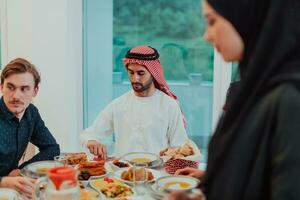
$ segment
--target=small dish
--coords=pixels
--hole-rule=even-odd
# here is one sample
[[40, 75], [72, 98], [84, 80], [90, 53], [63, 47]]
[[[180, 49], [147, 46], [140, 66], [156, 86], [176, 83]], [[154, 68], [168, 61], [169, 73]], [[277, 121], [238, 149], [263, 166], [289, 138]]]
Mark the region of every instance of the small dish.
[[[115, 171], [122, 170], [120, 169], [131, 167], [131, 164], [129, 162], [121, 160], [113, 160], [108, 162], [112, 170]], [[116, 164], [116, 162], [118, 163], [120, 164]]]
[[161, 189], [169, 192], [170, 191], [189, 191], [197, 187], [200, 181], [198, 179], [191, 177], [187, 176], [183, 176], [179, 175], [181, 176], [167, 176], [161, 177], [156, 181], [157, 187]]

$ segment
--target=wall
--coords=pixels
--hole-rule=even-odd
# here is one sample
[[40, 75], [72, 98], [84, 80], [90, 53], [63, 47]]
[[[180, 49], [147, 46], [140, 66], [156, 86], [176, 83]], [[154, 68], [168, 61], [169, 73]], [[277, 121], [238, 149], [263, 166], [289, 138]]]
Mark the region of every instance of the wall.
[[10, 60], [17, 57], [23, 57], [29, 60], [38, 67], [41, 73], [42, 77], [39, 94], [34, 100], [34, 104], [38, 107], [43, 118], [46, 124], [61, 146], [61, 151], [75, 151], [79, 150], [79, 142], [78, 135], [82, 128], [82, 26], [82, 0], [28, 0], [24, 1], [16, 0], [1, 0], [1, 10], [7, 13], [1, 13], [1, 24], [5, 24], [3, 32], [6, 37], [1, 38], [6, 41], [4, 54], [3, 63], [7, 63]]
[[113, 49], [112, 43], [113, 33], [113, 1], [101, 0], [89, 0], [83, 2], [84, 6], [84, 35], [83, 39], [84, 43], [84, 106], [84, 123], [85, 127], [90, 126], [98, 114], [112, 99], [112, 71], [113, 59], [112, 55]]

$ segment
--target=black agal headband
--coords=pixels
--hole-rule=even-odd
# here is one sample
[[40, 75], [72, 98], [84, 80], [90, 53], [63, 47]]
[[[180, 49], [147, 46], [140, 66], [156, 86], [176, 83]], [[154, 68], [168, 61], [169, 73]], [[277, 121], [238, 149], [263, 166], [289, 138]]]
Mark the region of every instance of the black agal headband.
[[133, 59], [144, 60], [157, 60], [159, 57], [159, 55], [156, 49], [149, 46], [148, 47], [150, 48], [155, 52], [148, 54], [141, 53], [131, 52], [132, 49], [128, 50], [126, 55], [125, 58]]

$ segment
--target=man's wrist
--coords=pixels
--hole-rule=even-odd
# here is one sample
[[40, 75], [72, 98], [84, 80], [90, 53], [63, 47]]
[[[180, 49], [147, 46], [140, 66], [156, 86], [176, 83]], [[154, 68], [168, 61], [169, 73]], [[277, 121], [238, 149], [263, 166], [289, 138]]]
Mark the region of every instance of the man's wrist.
[[1, 175], [0, 177], [0, 188], [2, 185], [2, 181], [3, 177]]

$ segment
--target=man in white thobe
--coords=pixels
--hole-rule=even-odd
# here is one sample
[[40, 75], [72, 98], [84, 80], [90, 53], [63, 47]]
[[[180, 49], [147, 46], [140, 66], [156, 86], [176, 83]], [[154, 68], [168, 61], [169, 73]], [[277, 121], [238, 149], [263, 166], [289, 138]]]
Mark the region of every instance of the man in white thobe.
[[149, 152], [157, 154], [162, 150], [168, 147], [173, 147], [182, 145], [187, 138], [185, 127], [185, 120], [176, 97], [170, 90], [165, 80], [162, 67], [159, 60], [159, 55], [154, 48], [147, 46], [137, 46], [128, 51], [126, 56], [123, 61], [128, 73], [132, 86], [132, 90], [117, 98], [104, 109], [97, 117], [92, 126], [83, 131], [81, 135], [81, 140], [85, 146], [89, 149], [91, 153], [100, 157], [106, 160], [107, 154], [107, 150], [105, 145], [100, 142], [113, 133], [115, 138], [114, 153], [116, 157], [131, 152]]

